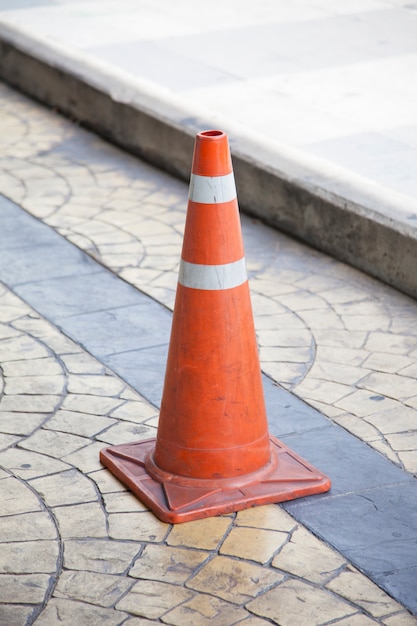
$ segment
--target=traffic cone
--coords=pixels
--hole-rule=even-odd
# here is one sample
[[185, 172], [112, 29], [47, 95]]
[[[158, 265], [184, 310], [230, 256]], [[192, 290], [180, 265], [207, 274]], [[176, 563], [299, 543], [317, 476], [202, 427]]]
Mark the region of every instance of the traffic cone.
[[232, 512], [257, 505], [283, 501], [326, 491], [331, 487], [329, 479], [273, 436], [269, 435], [243, 246], [234, 178], [227, 136], [221, 131], [211, 130], [196, 135], [187, 214], [167, 365], [157, 435], [156, 439], [108, 447], [100, 452], [101, 461], [147, 505], [163, 522], [176, 523]]

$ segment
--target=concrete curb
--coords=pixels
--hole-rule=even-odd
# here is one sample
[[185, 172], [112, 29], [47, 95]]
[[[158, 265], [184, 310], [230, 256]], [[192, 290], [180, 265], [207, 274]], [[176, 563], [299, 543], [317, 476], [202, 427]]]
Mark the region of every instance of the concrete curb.
[[417, 215], [417, 203], [412, 199], [382, 187], [331, 164], [248, 132], [209, 112], [187, 108], [184, 103], [168, 91], [142, 80], [136, 80], [126, 73], [57, 44], [47, 43], [22, 30], [3, 21], [0, 25], [0, 78], [43, 103], [52, 106], [125, 149], [185, 180], [189, 178], [195, 133], [206, 128], [220, 128], [229, 134], [240, 206], [242, 210], [259, 218], [279, 229], [417, 298], [417, 230], [411, 226], [407, 218]]

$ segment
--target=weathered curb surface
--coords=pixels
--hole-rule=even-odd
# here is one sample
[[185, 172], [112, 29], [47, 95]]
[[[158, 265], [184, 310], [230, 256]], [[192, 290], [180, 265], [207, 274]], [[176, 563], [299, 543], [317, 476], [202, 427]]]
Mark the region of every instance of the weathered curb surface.
[[188, 179], [195, 131], [208, 127], [221, 126], [230, 136], [240, 207], [247, 212], [331, 255], [356, 267], [412, 296], [417, 297], [417, 233], [403, 218], [417, 213], [414, 201], [322, 161], [307, 159], [305, 154], [263, 140], [219, 119], [210, 119], [205, 112], [188, 111], [167, 92], [142, 81], [133, 80], [126, 74], [56, 45], [47, 44], [24, 32], [0, 23], [0, 77], [39, 100], [76, 119], [117, 144], [183, 179]]

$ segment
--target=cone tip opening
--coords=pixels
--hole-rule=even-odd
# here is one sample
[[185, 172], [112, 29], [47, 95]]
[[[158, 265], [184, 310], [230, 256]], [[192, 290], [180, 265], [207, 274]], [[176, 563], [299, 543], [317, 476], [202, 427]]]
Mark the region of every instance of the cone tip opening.
[[205, 130], [207, 131], [203, 131], [199, 132], [197, 136], [203, 139], [221, 138], [225, 136], [224, 132], [220, 130]]

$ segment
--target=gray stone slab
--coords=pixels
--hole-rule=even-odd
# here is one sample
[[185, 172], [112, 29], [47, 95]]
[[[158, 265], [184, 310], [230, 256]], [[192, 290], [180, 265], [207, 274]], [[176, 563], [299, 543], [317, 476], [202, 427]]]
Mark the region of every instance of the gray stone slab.
[[[39, 245], [31, 243], [26, 246], [17, 246], [23, 253], [16, 255], [16, 248], [8, 249], [7, 247], [0, 250], [0, 275], [3, 281], [12, 287], [24, 283], [59, 277], [70, 276], [76, 274], [90, 274], [97, 271], [97, 264], [87, 255], [73, 249], [70, 245], [64, 245], [60, 242], [52, 241]], [[22, 251], [25, 247], [30, 247], [30, 255]]]
[[125, 307], [111, 308], [81, 315], [76, 315], [65, 319], [58, 316], [55, 321], [76, 341], [80, 343], [90, 352], [100, 359], [120, 353], [125, 353], [168, 343], [172, 316], [170, 312], [142, 294], [132, 289], [135, 301], [133, 305]]
[[300, 521], [346, 556], [349, 560], [411, 611], [417, 612], [417, 577], [415, 577], [417, 558], [417, 481], [404, 473], [404, 481], [374, 489], [365, 489], [337, 497], [328, 497], [323, 499], [311, 498], [309, 504], [306, 500], [285, 505], [286, 509]]
[[168, 351], [168, 344], [111, 355], [102, 359], [105, 364], [138, 391], [144, 397], [156, 407], [160, 406], [162, 395]]
[[[389, 484], [403, 482], [409, 478], [407, 474], [369, 446], [343, 429], [329, 422], [328, 427], [312, 430], [304, 433], [282, 437], [283, 441], [302, 456], [318, 467], [322, 471], [331, 477], [332, 483], [331, 491], [314, 497], [314, 501]], [[287, 504], [286, 506], [291, 512], [295, 506], [299, 507], [312, 502], [311, 498], [304, 498]]]
[[3, 196], [0, 196], [0, 208], [1, 222], [0, 237], [1, 244], [0, 251], [26, 247], [33, 245], [48, 244], [52, 241], [51, 236], [52, 230], [47, 228], [37, 220], [15, 205], [9, 200]]
[[41, 310], [43, 316], [54, 322], [60, 321], [60, 325], [63, 329], [62, 322], [64, 317], [85, 313], [113, 309], [117, 306], [122, 307], [137, 304], [137, 292], [114, 275], [97, 265], [96, 271], [92, 274], [67, 276], [60, 278], [22, 284], [17, 285], [14, 290], [21, 298], [28, 302], [37, 310]]
[[406, 606], [407, 606], [414, 615], [417, 615], [417, 566], [413, 566], [400, 571], [386, 572], [374, 575], [374, 581], [382, 587], [390, 590], [390, 594]]
[[265, 401], [270, 432], [279, 438], [283, 438], [285, 435], [304, 432], [329, 426], [331, 423], [329, 419], [325, 417], [316, 410], [285, 390], [268, 377], [263, 374], [263, 384]]

